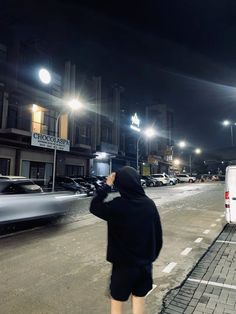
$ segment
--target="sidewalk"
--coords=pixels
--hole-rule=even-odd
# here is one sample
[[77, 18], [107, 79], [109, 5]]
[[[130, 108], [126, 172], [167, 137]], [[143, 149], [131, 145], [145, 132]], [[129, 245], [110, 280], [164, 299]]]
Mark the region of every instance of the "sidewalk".
[[186, 280], [177, 288], [170, 291], [164, 299], [163, 307], [160, 313], [163, 314], [206, 314], [236, 314], [236, 225], [231, 225], [227, 224], [222, 232], [215, 241], [188, 276]]

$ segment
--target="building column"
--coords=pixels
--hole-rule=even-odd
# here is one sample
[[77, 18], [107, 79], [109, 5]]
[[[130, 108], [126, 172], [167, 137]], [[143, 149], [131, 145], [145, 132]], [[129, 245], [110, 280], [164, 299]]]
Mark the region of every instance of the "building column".
[[1, 125], [0, 124], [0, 128], [4, 128], [3, 129], [7, 128], [7, 124], [8, 108], [8, 94], [9, 93], [5, 92], [3, 94], [3, 102], [2, 117], [2, 121], [0, 121]]

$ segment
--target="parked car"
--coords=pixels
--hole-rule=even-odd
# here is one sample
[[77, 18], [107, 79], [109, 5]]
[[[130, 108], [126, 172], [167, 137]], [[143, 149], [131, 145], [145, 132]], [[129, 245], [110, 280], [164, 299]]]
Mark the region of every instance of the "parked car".
[[142, 178], [140, 178], [141, 185], [142, 187], [146, 187], [147, 185], [146, 184], [146, 180]]
[[178, 183], [178, 179], [174, 176], [172, 175], [168, 175], [170, 181], [169, 182], [170, 185], [176, 185]]
[[33, 181], [23, 177], [9, 176], [0, 176], [0, 194], [21, 194], [38, 193], [42, 193], [43, 191], [41, 187], [33, 182]]
[[162, 185], [166, 185], [170, 183], [170, 179], [169, 179], [168, 175], [164, 174], [152, 174], [152, 177], [158, 180], [161, 186]]
[[[64, 176], [58, 176], [56, 177], [55, 178], [55, 191], [60, 191], [67, 190], [72, 191], [78, 193], [90, 195], [90, 191], [88, 188], [81, 185], [72, 178]], [[48, 183], [48, 187], [51, 188], [52, 188], [52, 177]]]
[[96, 189], [100, 186], [101, 186], [105, 183], [104, 180], [104, 179], [99, 178], [95, 176], [86, 176], [88, 177], [84, 177], [84, 180], [89, 183], [94, 185]]
[[89, 194], [93, 195], [95, 193], [96, 189], [94, 184], [87, 182], [83, 177], [79, 177], [77, 178], [73, 178], [73, 180], [79, 184], [87, 189]]
[[146, 182], [146, 186], [149, 187], [159, 186], [160, 185], [158, 180], [157, 179], [150, 176], [142, 176], [141, 178], [145, 180]]
[[183, 182], [194, 183], [196, 180], [196, 178], [197, 177], [186, 174], [179, 174], [175, 177], [177, 177], [178, 182]]

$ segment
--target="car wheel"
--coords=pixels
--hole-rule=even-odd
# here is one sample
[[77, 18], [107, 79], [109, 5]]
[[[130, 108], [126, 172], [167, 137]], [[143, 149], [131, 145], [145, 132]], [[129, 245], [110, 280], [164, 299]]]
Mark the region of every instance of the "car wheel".
[[154, 183], [152, 182], [150, 182], [149, 186], [152, 187], [154, 186]]
[[193, 180], [191, 179], [190, 178], [189, 183], [193, 183]]
[[163, 182], [160, 181], [159, 183], [161, 183], [158, 185], [163, 186]]
[[174, 185], [173, 181], [170, 181], [169, 183], [170, 185]]
[[177, 182], [180, 183], [180, 181], [181, 180], [177, 179]]

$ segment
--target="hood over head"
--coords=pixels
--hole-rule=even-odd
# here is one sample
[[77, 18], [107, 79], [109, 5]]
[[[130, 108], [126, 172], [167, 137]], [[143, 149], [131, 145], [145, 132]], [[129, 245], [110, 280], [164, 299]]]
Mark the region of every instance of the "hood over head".
[[143, 197], [141, 196], [145, 196], [145, 194], [144, 190], [141, 185], [140, 178], [139, 174], [137, 172], [134, 168], [127, 166], [120, 168], [116, 173], [116, 175], [114, 184], [120, 193], [122, 197], [129, 199]]

